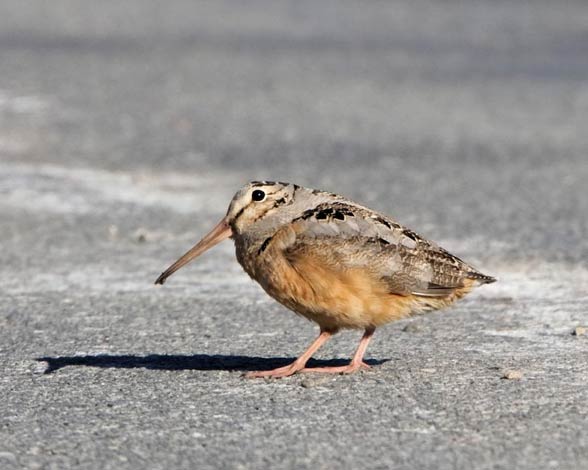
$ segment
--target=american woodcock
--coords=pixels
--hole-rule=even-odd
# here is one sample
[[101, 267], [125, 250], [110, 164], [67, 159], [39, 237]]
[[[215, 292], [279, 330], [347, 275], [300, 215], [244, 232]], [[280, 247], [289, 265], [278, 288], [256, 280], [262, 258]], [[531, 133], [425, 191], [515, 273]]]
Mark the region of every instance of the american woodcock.
[[[415, 314], [442, 308], [467, 294], [474, 286], [494, 282], [494, 278], [481, 273], [457, 257], [390, 218], [338, 195], [289, 183], [264, 181], [248, 183], [235, 194], [224, 218], [199, 242], [159, 276], [155, 284], [163, 284], [170, 275], [222, 240], [233, 237], [237, 259], [247, 273], [273, 298], [295, 312], [317, 323], [320, 327], [320, 334], [304, 353], [290, 365], [272, 370], [247, 373], [247, 377], [284, 377], [299, 372], [323, 372], [350, 373], [369, 366], [362, 361], [368, 344], [377, 327]], [[346, 366], [305, 368], [307, 361], [335, 332], [348, 328], [365, 330], [352, 361]]]

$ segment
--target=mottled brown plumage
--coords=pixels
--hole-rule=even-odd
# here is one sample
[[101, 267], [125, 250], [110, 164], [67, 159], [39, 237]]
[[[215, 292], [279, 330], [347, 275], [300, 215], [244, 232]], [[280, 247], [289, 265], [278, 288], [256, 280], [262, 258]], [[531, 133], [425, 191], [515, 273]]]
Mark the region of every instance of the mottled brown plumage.
[[[250, 377], [282, 377], [301, 371], [336, 372], [352, 372], [367, 366], [363, 361], [364, 352], [375, 329], [384, 324], [419, 313], [442, 308], [467, 294], [476, 285], [494, 282], [494, 278], [481, 273], [460, 259], [390, 218], [335, 194], [279, 182], [252, 182], [241, 189], [232, 200], [225, 218], [200, 242], [183, 256], [155, 281], [162, 284], [168, 276], [210, 247], [229, 236], [235, 241], [237, 259], [244, 269], [273, 298], [295, 312], [315, 322], [320, 326], [321, 334], [303, 355], [291, 365], [274, 370], [249, 373]], [[351, 364], [342, 367], [305, 369], [305, 364], [315, 351], [333, 334], [344, 328], [364, 329], [365, 333]]]

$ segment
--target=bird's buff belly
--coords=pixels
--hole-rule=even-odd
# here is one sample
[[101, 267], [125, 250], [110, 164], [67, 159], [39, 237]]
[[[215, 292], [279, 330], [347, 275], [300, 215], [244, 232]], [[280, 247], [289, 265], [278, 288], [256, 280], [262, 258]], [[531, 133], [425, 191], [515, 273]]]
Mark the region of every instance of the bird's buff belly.
[[319, 324], [323, 329], [335, 331], [342, 328], [358, 328], [377, 327], [389, 322], [407, 317], [416, 312], [429, 309], [426, 305], [422, 305], [417, 297], [410, 295], [396, 295], [388, 292], [384, 283], [372, 278], [366, 270], [358, 269], [337, 271], [321, 266], [296, 264], [292, 266], [282, 266], [277, 270], [275, 265], [270, 269], [256, 270], [255, 278], [269, 295], [285, 306], [297, 313]]

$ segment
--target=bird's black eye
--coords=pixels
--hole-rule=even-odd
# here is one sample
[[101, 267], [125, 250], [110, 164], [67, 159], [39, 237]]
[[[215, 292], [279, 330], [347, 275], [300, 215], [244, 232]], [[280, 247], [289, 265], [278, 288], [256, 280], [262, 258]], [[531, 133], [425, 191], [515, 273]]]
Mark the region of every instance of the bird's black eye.
[[266, 195], [264, 191], [260, 190], [256, 190], [252, 192], [252, 200], [257, 202], [262, 201], [265, 197]]

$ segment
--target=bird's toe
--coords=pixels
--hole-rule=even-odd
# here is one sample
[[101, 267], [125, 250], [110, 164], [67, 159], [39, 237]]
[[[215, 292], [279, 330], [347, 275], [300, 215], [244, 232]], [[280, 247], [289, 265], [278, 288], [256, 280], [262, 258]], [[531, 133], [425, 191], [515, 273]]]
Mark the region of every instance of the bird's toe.
[[288, 366], [282, 367], [271, 370], [261, 371], [251, 371], [244, 374], [243, 377], [248, 378], [281, 378], [291, 376], [301, 369], [293, 365]]

